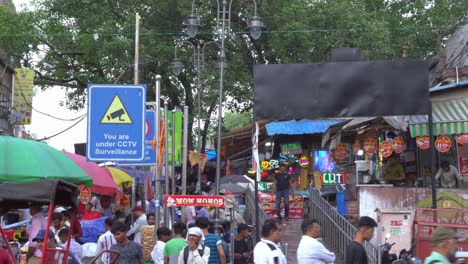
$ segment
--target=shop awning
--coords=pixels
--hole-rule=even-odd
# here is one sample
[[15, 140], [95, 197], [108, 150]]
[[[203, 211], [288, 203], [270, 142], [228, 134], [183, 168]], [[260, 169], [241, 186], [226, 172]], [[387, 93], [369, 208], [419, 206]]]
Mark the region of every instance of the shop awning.
[[[459, 99], [449, 100], [432, 103], [433, 113], [433, 123], [434, 135], [444, 135], [465, 133], [468, 132], [468, 98], [461, 98]], [[428, 119], [427, 115], [410, 116], [410, 131], [412, 137], [422, 136], [426, 136], [429, 134], [428, 127]]]
[[326, 132], [328, 128], [332, 125], [342, 122], [343, 120], [339, 119], [327, 120], [308, 120], [304, 119], [299, 121], [293, 120], [277, 122], [274, 122], [266, 124], [267, 133], [269, 136], [278, 135], [292, 135], [315, 134], [320, 134]]

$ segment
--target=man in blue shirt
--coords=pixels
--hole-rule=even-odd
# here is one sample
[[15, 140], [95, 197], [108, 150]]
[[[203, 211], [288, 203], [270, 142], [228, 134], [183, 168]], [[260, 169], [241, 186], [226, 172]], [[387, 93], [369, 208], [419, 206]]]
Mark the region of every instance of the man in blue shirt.
[[457, 239], [461, 238], [453, 229], [446, 227], [437, 227], [431, 236], [432, 245], [433, 249], [431, 254], [424, 262], [424, 264], [449, 264], [453, 263], [457, 260], [455, 254], [458, 248]]
[[210, 248], [210, 255], [208, 264], [226, 264], [226, 258], [221, 239], [218, 235], [212, 234], [208, 232], [208, 229], [210, 224], [208, 218], [204, 217], [199, 217], [201, 218], [196, 219], [195, 224], [198, 227], [203, 231], [205, 238], [204, 245]]

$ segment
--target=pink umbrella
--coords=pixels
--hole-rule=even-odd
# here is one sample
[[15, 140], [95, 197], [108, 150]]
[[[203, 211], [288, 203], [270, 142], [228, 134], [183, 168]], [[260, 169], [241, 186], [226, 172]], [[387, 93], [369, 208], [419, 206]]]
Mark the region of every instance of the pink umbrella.
[[91, 177], [93, 181], [93, 184], [91, 188], [91, 192], [99, 194], [108, 195], [113, 195], [117, 193], [122, 193], [122, 190], [117, 186], [108, 170], [101, 168], [97, 163], [93, 162], [87, 162], [86, 157], [76, 154], [70, 153], [64, 150], [61, 151], [66, 155]]

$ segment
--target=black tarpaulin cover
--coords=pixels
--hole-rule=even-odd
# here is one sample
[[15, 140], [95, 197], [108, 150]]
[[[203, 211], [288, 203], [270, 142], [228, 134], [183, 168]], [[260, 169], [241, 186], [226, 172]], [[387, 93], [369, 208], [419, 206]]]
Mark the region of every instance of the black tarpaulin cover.
[[285, 120], [292, 119], [312, 119], [340, 117], [386, 116], [428, 114], [429, 105], [429, 94], [427, 86], [428, 71], [426, 63], [421, 60], [394, 60], [396, 61], [339, 62], [300, 64], [282, 64], [254, 65], [254, 120], [275, 119]]
[[58, 180], [42, 180], [37, 182], [25, 183], [4, 183], [0, 184], [0, 208], [28, 208], [28, 203], [43, 204], [47, 204], [53, 202], [59, 205], [77, 207], [78, 190], [77, 186], [70, 183]]

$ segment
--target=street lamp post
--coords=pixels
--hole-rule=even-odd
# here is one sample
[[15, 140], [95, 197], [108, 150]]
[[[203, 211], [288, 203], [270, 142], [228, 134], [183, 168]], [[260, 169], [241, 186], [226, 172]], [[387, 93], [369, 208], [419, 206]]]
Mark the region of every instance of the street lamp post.
[[[201, 86], [201, 70], [205, 66], [201, 64], [202, 60], [204, 63], [205, 48], [210, 44], [214, 44], [221, 45], [215, 41], [211, 41], [204, 43], [201, 47], [200, 43], [195, 44], [189, 41], [184, 40], [179, 43], [182, 43], [190, 44], [193, 50], [194, 64], [194, 68], [197, 72], [197, 124], [198, 128], [197, 135], [197, 149], [198, 153], [201, 153], [201, 125], [200, 121], [201, 111], [201, 95], [202, 91]], [[170, 64], [169, 68], [171, 68], [174, 74], [177, 76], [180, 74], [184, 67], [182, 63], [177, 57], [177, 44], [175, 50], [175, 55], [173, 60]], [[199, 191], [201, 194], [201, 168], [202, 167], [198, 166], [197, 176], [200, 187]]]
[[[218, 67], [220, 75], [219, 94], [218, 122], [217, 141], [216, 177], [216, 187], [215, 191], [216, 195], [219, 195], [220, 189], [221, 159], [221, 147], [222, 117], [223, 90], [224, 74], [227, 67], [225, 53], [225, 38], [226, 22], [228, 22], [228, 27], [230, 27], [231, 10], [232, 0], [229, 0], [229, 7], [228, 4], [228, 0], [217, 0], [218, 9], [217, 27], [221, 24], [221, 28], [216, 28], [221, 30], [221, 35], [220, 33], [221, 40], [220, 61]], [[247, 24], [252, 38], [256, 40], [260, 37], [264, 25], [261, 19], [257, 14], [257, 5], [256, 0], [253, 0], [254, 6], [254, 15]], [[193, 38], [198, 34], [198, 29], [201, 25], [200, 18], [195, 13], [195, 0], [192, 1], [192, 14], [182, 23], [186, 26], [189, 37]], [[219, 224], [219, 208], [216, 209], [215, 224], [216, 231]], [[226, 14], [228, 15], [228, 19], [226, 19]], [[220, 2], [221, 4], [221, 11], [220, 8]]]

